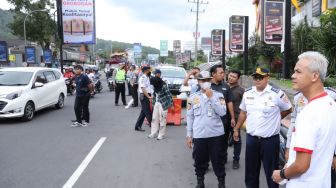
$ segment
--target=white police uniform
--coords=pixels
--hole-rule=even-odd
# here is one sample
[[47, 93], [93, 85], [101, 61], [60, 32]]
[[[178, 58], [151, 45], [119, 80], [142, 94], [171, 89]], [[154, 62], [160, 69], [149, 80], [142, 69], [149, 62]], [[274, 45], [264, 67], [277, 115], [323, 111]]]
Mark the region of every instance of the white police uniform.
[[223, 155], [224, 149], [223, 145], [224, 141], [224, 128], [220, 117], [226, 115], [226, 104], [222, 93], [217, 92], [213, 90], [213, 95], [210, 99], [203, 93], [200, 90], [198, 93], [192, 94], [188, 101], [187, 120], [187, 136], [193, 138], [193, 157], [195, 161], [194, 165], [195, 167], [196, 176], [199, 177], [204, 178], [204, 175], [208, 167], [209, 159], [209, 155], [213, 166], [214, 171], [217, 177], [223, 181], [225, 181], [224, 157]]
[[149, 94], [153, 93], [152, 90], [150, 83], [150, 80], [148, 76], [144, 74], [139, 78], [139, 93], [143, 93], [142, 89], [140, 88], [145, 88], [148, 94], [149, 92]]
[[279, 138], [281, 115], [281, 111], [285, 111], [291, 109], [291, 104], [284, 92], [277, 88], [272, 87], [268, 84], [262, 92], [257, 91], [256, 87], [253, 87], [245, 91], [240, 107], [241, 110], [246, 112], [247, 116], [246, 125], [246, 130], [247, 134], [246, 139], [246, 161], [254, 161], [246, 163], [245, 170], [245, 181], [246, 187], [259, 187], [259, 178], [261, 163], [262, 161], [265, 172], [268, 187], [273, 188], [277, 188], [279, 185], [273, 182], [271, 177], [274, 170], [278, 168], [279, 160], [279, 148], [280, 142]]

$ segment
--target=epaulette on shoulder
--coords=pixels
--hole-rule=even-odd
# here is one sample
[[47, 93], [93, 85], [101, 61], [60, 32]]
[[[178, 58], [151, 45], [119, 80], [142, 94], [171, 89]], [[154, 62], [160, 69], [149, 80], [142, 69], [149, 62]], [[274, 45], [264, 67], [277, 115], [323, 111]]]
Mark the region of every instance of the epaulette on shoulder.
[[280, 89], [278, 88], [272, 87], [271, 90], [276, 93], [279, 93], [280, 91]]
[[336, 89], [335, 89], [331, 87], [327, 87], [324, 89], [329, 90], [333, 92], [336, 93]]
[[252, 88], [251, 86], [250, 88], [246, 88], [245, 91], [246, 92], [251, 90]]

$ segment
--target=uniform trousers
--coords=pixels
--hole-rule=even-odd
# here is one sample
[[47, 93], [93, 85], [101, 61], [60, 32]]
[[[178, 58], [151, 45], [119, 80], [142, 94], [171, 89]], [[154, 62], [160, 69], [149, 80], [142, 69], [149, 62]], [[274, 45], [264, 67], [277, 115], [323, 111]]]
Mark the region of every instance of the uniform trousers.
[[152, 113], [150, 107], [150, 102], [148, 98], [141, 93], [140, 95], [141, 111], [138, 118], [136, 123], [135, 126], [136, 130], [137, 128], [141, 128], [145, 117], [151, 126], [152, 117]]
[[151, 128], [151, 135], [157, 134], [158, 132], [158, 137], [162, 137], [165, 135], [166, 129], [166, 122], [167, 114], [168, 110], [164, 110], [160, 102], [156, 102], [153, 109], [152, 119]]
[[86, 121], [88, 124], [90, 121], [89, 105], [90, 95], [86, 95], [84, 96], [76, 96], [75, 100], [74, 109], [76, 117], [76, 121], [79, 123], [82, 123], [82, 119]]
[[335, 183], [336, 185], [336, 174], [335, 170], [332, 170], [331, 173], [331, 188], [336, 188]]
[[210, 159], [216, 176], [219, 177], [225, 177], [224, 158], [223, 145], [224, 139], [224, 135], [221, 135], [221, 136], [205, 138], [194, 138], [193, 141], [193, 153], [192, 153], [194, 160], [195, 173], [197, 177], [204, 177], [205, 174], [209, 164], [208, 164]]
[[139, 101], [138, 96], [138, 84], [133, 84], [132, 88], [131, 86], [131, 90], [133, 101], [133, 106], [136, 107], [138, 106], [138, 99]]
[[279, 186], [277, 183], [273, 182], [272, 177], [273, 171], [279, 168], [279, 148], [280, 142], [279, 135], [275, 135], [267, 138], [261, 138], [247, 134], [246, 137], [245, 169], [245, 180], [246, 188], [259, 188], [259, 179], [261, 164], [262, 161], [266, 177], [268, 188], [278, 188]]
[[125, 90], [125, 83], [116, 83], [115, 96], [115, 104], [118, 104], [119, 98], [120, 93], [121, 95], [122, 101], [124, 105], [126, 105], [126, 101]]

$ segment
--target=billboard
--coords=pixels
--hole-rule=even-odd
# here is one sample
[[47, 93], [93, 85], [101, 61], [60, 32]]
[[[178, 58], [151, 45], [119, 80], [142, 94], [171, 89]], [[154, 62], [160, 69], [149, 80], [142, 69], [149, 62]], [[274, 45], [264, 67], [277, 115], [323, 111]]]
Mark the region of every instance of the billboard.
[[229, 43], [229, 47], [231, 51], [240, 52], [244, 51], [244, 45], [245, 27], [245, 17], [243, 16], [231, 16], [230, 19], [230, 30]]
[[281, 41], [283, 37], [284, 29], [284, 1], [282, 0], [265, 0], [263, 6], [263, 14], [262, 35], [262, 41], [263, 41], [267, 44], [281, 44]]
[[8, 62], [8, 50], [7, 43], [4, 41], [0, 41], [0, 62]]
[[36, 51], [35, 47], [31, 46], [27, 46], [25, 47], [25, 51], [26, 63], [29, 64], [35, 64], [36, 62]]
[[142, 54], [142, 47], [141, 43], [135, 43], [133, 44], [134, 58], [141, 58]]
[[62, 0], [62, 18], [63, 40], [63, 44], [95, 44], [96, 42], [95, 37], [96, 39], [95, 16], [95, 0]]
[[201, 47], [204, 51], [205, 50], [211, 49], [211, 37], [202, 37], [201, 40]]
[[214, 56], [222, 56], [223, 54], [223, 30], [212, 30], [211, 35], [211, 54]]
[[179, 40], [174, 40], [173, 43], [173, 48], [175, 53], [181, 53], [181, 41]]
[[47, 64], [51, 64], [52, 62], [52, 51], [49, 49], [43, 51], [44, 62]]
[[160, 43], [160, 56], [163, 57], [167, 57], [168, 55], [168, 40], [161, 40]]

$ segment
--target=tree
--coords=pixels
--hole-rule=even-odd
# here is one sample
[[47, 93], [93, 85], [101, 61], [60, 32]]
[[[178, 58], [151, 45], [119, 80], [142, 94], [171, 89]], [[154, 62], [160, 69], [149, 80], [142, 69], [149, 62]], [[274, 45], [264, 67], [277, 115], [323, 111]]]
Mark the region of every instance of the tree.
[[50, 9], [54, 7], [53, 3], [49, 0], [39, 0], [35, 1], [27, 0], [6, 0], [16, 8], [10, 10], [15, 14], [14, 19], [9, 25], [9, 27], [12, 31], [13, 34], [19, 36], [24, 37], [24, 33], [23, 29], [24, 21], [25, 17], [32, 11], [37, 10], [47, 9], [46, 11], [40, 12], [35, 12], [29, 15], [26, 20], [26, 34], [27, 40], [36, 41], [40, 45], [47, 49], [49, 48], [52, 38], [56, 32], [56, 23], [52, 19], [50, 13]]

